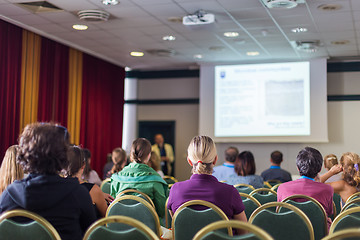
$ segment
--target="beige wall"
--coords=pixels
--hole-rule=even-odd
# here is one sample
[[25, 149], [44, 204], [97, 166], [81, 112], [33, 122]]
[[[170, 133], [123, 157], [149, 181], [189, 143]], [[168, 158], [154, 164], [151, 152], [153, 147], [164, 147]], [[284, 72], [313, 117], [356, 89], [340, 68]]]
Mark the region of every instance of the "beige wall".
[[[324, 156], [329, 153], [333, 153], [338, 156], [347, 151], [354, 151], [359, 153], [360, 119], [360, 101], [344, 101], [340, 102], [328, 102], [328, 115], [329, 143], [315, 144], [276, 143], [236, 144], [217, 144], [220, 165], [223, 161], [223, 153], [226, 148], [231, 145], [238, 147], [240, 151], [249, 150], [253, 152], [255, 156], [257, 167], [257, 174], [269, 167], [269, 155], [274, 150], [279, 150], [283, 152], [284, 156], [283, 168], [287, 169], [293, 174], [297, 174], [295, 163], [296, 156], [300, 149], [306, 146], [311, 146], [319, 149]], [[139, 105], [137, 108], [137, 120], [172, 120], [176, 121], [176, 173], [176, 177], [182, 180], [188, 179], [190, 175], [190, 168], [186, 162], [186, 149], [189, 142], [193, 136], [198, 134], [198, 105], [194, 104], [186, 104], [182, 105]], [[138, 99], [156, 99], [199, 98], [199, 79], [195, 78], [185, 78], [183, 79], [160, 79], [138, 80]], [[328, 73], [328, 95], [336, 95], [360, 94], [360, 72], [347, 72], [343, 73]]]

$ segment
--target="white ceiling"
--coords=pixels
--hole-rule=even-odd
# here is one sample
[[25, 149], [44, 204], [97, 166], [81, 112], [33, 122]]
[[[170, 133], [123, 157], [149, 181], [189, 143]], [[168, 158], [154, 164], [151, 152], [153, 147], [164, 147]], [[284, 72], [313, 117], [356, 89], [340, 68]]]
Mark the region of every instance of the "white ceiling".
[[[34, 14], [14, 4], [21, 2], [30, 2], [35, 0], [0, 0], [0, 18], [87, 52], [122, 66], [126, 66], [136, 69], [169, 69], [193, 67], [203, 63], [231, 63], [275, 61], [288, 60], [300, 60], [320, 57], [356, 59], [360, 54], [360, 0], [306, 0], [306, 4], [299, 4], [295, 9], [267, 9], [260, 0], [120, 0], [120, 4], [115, 6], [104, 6], [100, 0], [47, 0], [51, 3], [65, 10], [60, 12], [40, 13]], [[193, 13], [200, 9], [215, 14], [216, 21], [214, 26], [195, 30], [178, 23], [169, 22], [168, 17], [180, 17]], [[77, 11], [86, 9], [101, 9], [110, 13], [112, 17], [109, 21], [100, 23], [86, 23], [90, 28], [85, 31], [77, 31], [72, 29], [73, 24], [83, 23], [74, 15]], [[290, 42], [297, 40], [320, 40], [323, 46], [315, 53], [303, 53], [293, 48]], [[145, 52], [150, 49], [170, 49], [174, 50], [178, 53], [171, 57], [157, 57]], [[340, 4], [342, 8], [336, 11], [324, 11], [317, 8], [321, 4]], [[232, 39], [224, 37], [223, 33], [229, 31], [236, 31], [240, 33], [239, 37]], [[293, 27], [306, 27], [309, 31], [305, 33], [291, 33]], [[129, 55], [130, 51], [144, 51], [145, 57], [133, 57]], [[171, 42], [162, 40], [163, 35], [174, 35], [177, 40]], [[348, 40], [348, 45], [335, 45], [330, 42]], [[251, 57], [245, 54], [249, 51], [258, 51], [260, 55]], [[204, 55], [201, 60], [197, 60], [192, 57], [196, 54]], [[213, 51], [209, 47], [221, 47], [221, 50]], [[244, 39], [245, 43], [239, 44], [239, 39]], [[267, 32], [266, 36], [262, 33]]]

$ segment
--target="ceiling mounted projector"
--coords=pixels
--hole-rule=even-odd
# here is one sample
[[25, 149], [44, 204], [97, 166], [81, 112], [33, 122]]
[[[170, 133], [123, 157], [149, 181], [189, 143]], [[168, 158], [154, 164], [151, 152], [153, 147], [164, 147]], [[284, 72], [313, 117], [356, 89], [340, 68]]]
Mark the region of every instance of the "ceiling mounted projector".
[[262, 0], [262, 1], [268, 8], [275, 9], [288, 9], [296, 7], [299, 3], [305, 3], [305, 0]]
[[311, 41], [296, 41], [296, 48], [301, 51], [309, 53], [313, 53], [318, 51], [318, 49], [321, 45], [319, 40], [315, 40]]
[[189, 26], [204, 25], [210, 24], [215, 22], [215, 15], [213, 14], [207, 13], [203, 10], [199, 10], [194, 13], [195, 14], [184, 16], [183, 19], [183, 25]]

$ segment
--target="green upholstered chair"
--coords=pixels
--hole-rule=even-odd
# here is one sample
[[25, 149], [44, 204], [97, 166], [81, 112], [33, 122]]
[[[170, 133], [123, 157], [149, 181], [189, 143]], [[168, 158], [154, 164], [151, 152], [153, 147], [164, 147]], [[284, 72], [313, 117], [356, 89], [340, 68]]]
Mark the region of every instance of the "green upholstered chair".
[[[23, 210], [12, 210], [2, 214], [0, 217], [0, 239], [3, 240], [61, 240], [60, 236], [53, 226], [44, 218], [36, 214], [29, 211]], [[20, 223], [13, 220], [14, 217], [28, 218], [31, 222], [24, 223]]]
[[334, 212], [335, 214], [332, 219], [333, 219], [337, 216], [336, 215], [340, 213], [342, 208], [341, 203], [341, 198], [339, 194], [334, 193], [333, 195], [333, 199], [335, 206], [336, 214], [334, 210]]
[[[143, 223], [139, 221], [129, 217], [123, 216], [112, 216], [106, 217], [101, 219], [97, 221], [89, 227], [84, 236], [83, 240], [116, 240], [120, 239], [127, 240], [159, 240], [159, 237], [148, 227]], [[108, 227], [110, 224], [116, 224], [126, 225], [130, 228], [126, 230], [113, 230]]]
[[165, 203], [165, 227], [169, 229], [170, 227], [171, 229], [172, 216], [170, 214], [169, 209], [168, 211], [167, 206], [169, 198], [168, 197]]
[[[271, 240], [273, 239], [270, 235], [260, 228], [254, 225], [248, 223], [242, 222], [235, 220], [231, 220], [229, 221], [218, 221], [211, 224], [203, 228], [194, 236], [193, 240], [250, 240]], [[222, 232], [216, 231], [217, 230], [227, 228], [230, 227], [233, 229], [238, 229], [245, 230], [248, 234], [231, 236]]]
[[[309, 219], [301, 210], [294, 206], [290, 204], [281, 202], [271, 202], [263, 205], [254, 211], [249, 220], [249, 223], [253, 224], [259, 227], [271, 235], [274, 239], [279, 240], [303, 240], [305, 239], [310, 240], [314, 240], [314, 235], [313, 228]], [[289, 211], [280, 213], [278, 212], [279, 208], [286, 208], [292, 211]], [[276, 213], [267, 209], [276, 207], [277, 209]]]
[[264, 187], [266, 188], [270, 188], [270, 189], [274, 186], [283, 182], [279, 181], [280, 180], [266, 180], [268, 181], [264, 181]]
[[127, 189], [121, 192], [116, 196], [117, 198], [125, 195], [132, 195], [140, 197], [147, 201], [148, 203], [155, 208], [155, 206], [151, 198], [146, 194], [135, 189]]
[[334, 233], [330, 234], [321, 240], [348, 240], [352, 239], [356, 240], [360, 239], [360, 229], [358, 228], [351, 228], [349, 229], [341, 230]]
[[171, 176], [164, 176], [163, 178], [166, 183], [169, 184], [173, 184], [179, 181], [175, 178]]
[[237, 184], [233, 186], [239, 191], [237, 192], [241, 192], [244, 193], [249, 194], [254, 190], [256, 189], [251, 185], [247, 184]]
[[[262, 205], [266, 203], [272, 202], [276, 202], [277, 200], [277, 193], [274, 191], [270, 189], [266, 188], [258, 188], [260, 189], [256, 189], [249, 194], [251, 196], [258, 200], [260, 203]], [[274, 208], [269, 209], [275, 211], [275, 208]]]
[[[135, 219], [143, 223], [156, 233], [159, 236], [161, 236], [160, 223], [159, 218], [154, 208], [145, 200], [139, 197], [131, 195], [125, 195], [115, 199], [110, 205], [107, 210], [106, 217], [111, 216], [127, 216]], [[109, 224], [109, 228], [112, 230], [124, 230], [129, 229], [129, 227], [121, 224]]]
[[[315, 240], [319, 240], [326, 236], [328, 234], [327, 217], [326, 213], [322, 205], [315, 199], [311, 197], [304, 195], [293, 195], [284, 199], [282, 202], [288, 203], [298, 208], [304, 212], [310, 220], [312, 224], [314, 230], [314, 234]], [[289, 210], [286, 209], [280, 208], [279, 212], [284, 212]], [[294, 200], [300, 199], [307, 200], [303, 202], [298, 202]]]
[[242, 199], [243, 203], [245, 207], [245, 212], [247, 219], [249, 219], [254, 210], [261, 206], [260, 202], [253, 197], [247, 194], [243, 193], [239, 193]]
[[103, 180], [100, 186], [100, 188], [102, 191], [103, 192], [109, 194], [110, 194], [111, 183], [111, 179], [110, 178], [106, 178], [108, 179]]
[[360, 207], [352, 207], [340, 213], [334, 220], [330, 228], [329, 233], [333, 233], [337, 231], [352, 228], [358, 228], [360, 225]]
[[348, 198], [346, 201], [346, 203], [356, 198], [359, 198], [360, 196], [360, 192], [357, 192], [353, 194], [349, 197]]
[[277, 192], [278, 187], [283, 183], [279, 183], [275, 185], [270, 189], [272, 190], [276, 192]]
[[350, 201], [347, 201], [345, 205], [342, 207], [341, 212], [342, 212], [353, 207], [360, 207], [360, 198], [354, 198]]
[[[198, 231], [209, 224], [221, 220], [228, 220], [228, 219], [224, 212], [219, 208], [215, 205], [209, 202], [200, 200], [192, 200], [181, 205], [176, 211], [173, 216], [172, 223], [173, 239], [182, 240], [191, 240]], [[190, 208], [193, 206], [203, 206], [205, 210], [197, 210]], [[233, 234], [230, 228], [228, 230], [228, 234], [231, 235]]]

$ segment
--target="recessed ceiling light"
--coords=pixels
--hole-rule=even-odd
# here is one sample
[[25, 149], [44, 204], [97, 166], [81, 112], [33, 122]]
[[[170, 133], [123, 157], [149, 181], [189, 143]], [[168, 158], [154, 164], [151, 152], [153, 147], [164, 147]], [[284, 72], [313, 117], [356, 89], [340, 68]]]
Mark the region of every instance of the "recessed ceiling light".
[[167, 19], [169, 22], [178, 23], [182, 23], [183, 19], [182, 21], [183, 17], [177, 17], [173, 16], [175, 17], [170, 17]]
[[351, 42], [348, 40], [340, 40], [336, 41], [332, 41], [331, 44], [336, 45], [343, 45], [348, 44]]
[[80, 24], [76, 24], [72, 26], [74, 28], [72, 29], [79, 30], [86, 30], [89, 28], [87, 27], [89, 26]]
[[119, 4], [119, 1], [117, 0], [102, 0], [102, 3], [105, 5], [115, 5]]
[[202, 59], [203, 57], [203, 55], [199, 54], [195, 54], [193, 57], [193, 58], [198, 59]]
[[224, 35], [226, 37], [232, 38], [235, 37], [239, 36], [239, 33], [237, 32], [225, 32]]
[[249, 56], [256, 56], [260, 54], [259, 52], [255, 51], [252, 51], [245, 53]]
[[210, 46], [209, 49], [211, 51], [222, 51], [224, 48], [225, 47], [219, 46]]
[[142, 52], [138, 52], [134, 51], [130, 53], [130, 55], [136, 57], [140, 57], [144, 56], [144, 53]]
[[166, 35], [165, 37], [164, 35], [162, 39], [165, 41], [172, 41], [176, 40], [176, 37], [171, 35]]
[[324, 4], [320, 5], [317, 7], [319, 10], [328, 11], [334, 11], [338, 10], [342, 8], [342, 6], [338, 4]]
[[290, 30], [294, 33], [299, 33], [306, 32], [309, 30], [307, 28], [303, 27], [297, 27]]
[[132, 68], [128, 67], [125, 67], [125, 71], [126, 71], [129, 72], [127, 71], [132, 71]]

